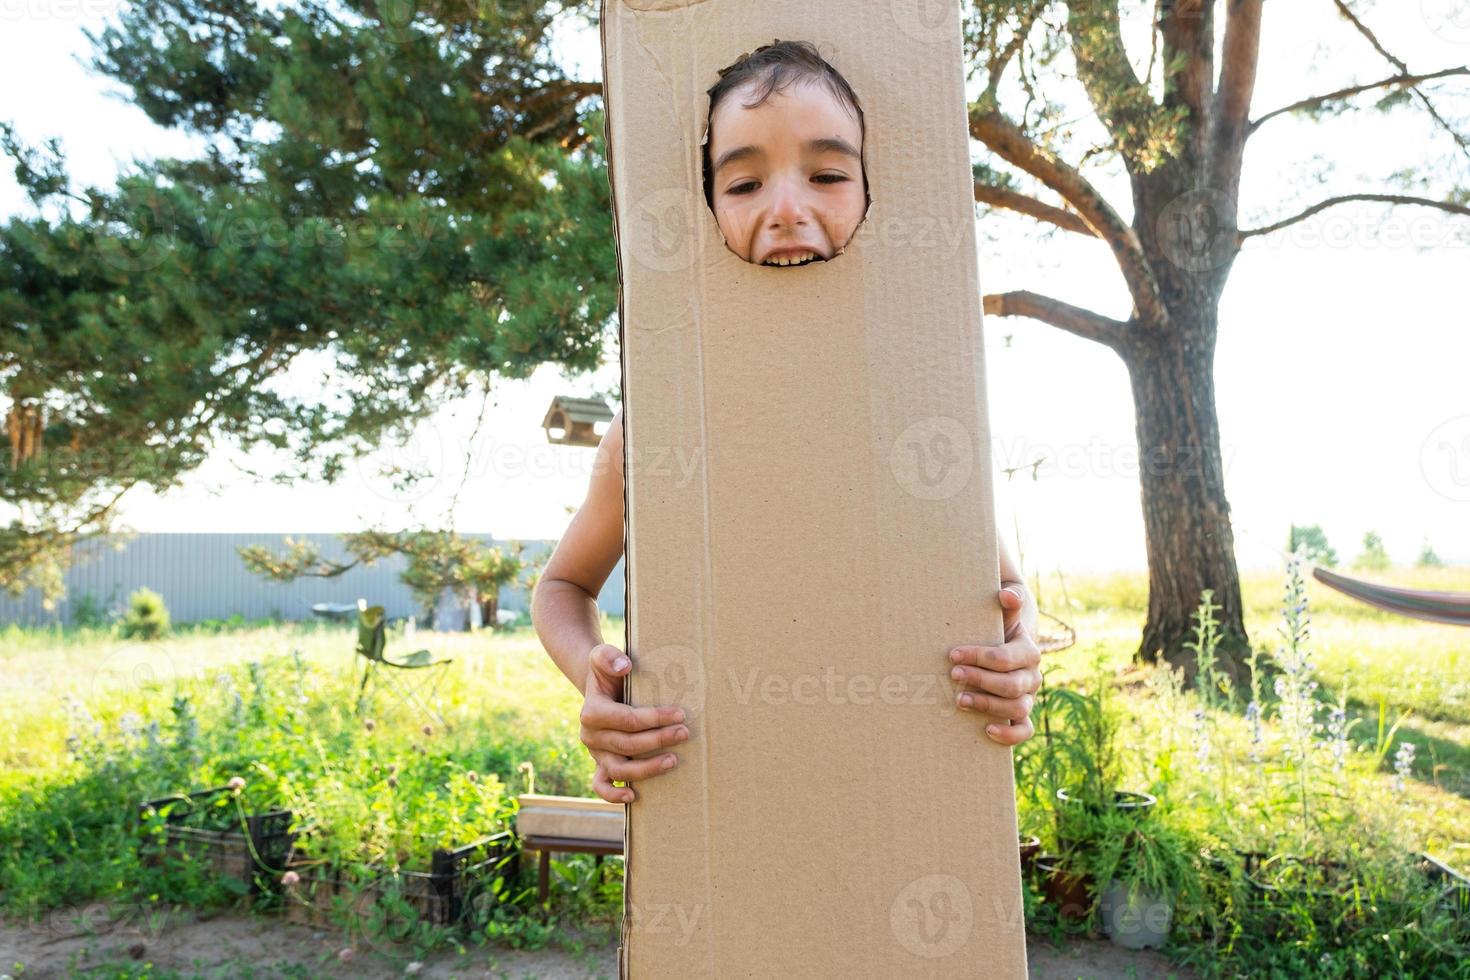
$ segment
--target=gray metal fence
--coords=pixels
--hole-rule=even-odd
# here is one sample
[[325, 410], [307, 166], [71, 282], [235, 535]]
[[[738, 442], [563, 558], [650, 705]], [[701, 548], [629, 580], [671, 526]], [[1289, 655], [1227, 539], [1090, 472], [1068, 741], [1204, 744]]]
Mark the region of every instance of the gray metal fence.
[[[369, 566], [358, 566], [333, 579], [303, 578], [291, 583], [273, 583], [248, 571], [236, 549], [246, 545], [260, 545], [282, 553], [287, 533], [140, 533], [129, 539], [95, 539], [76, 546], [72, 566], [65, 576], [67, 595], [51, 610], [44, 609], [38, 590], [31, 589], [18, 600], [0, 592], [0, 622], [24, 625], [71, 624], [78, 605], [88, 600], [103, 610], [126, 603], [129, 593], [144, 585], [162, 595], [173, 621], [183, 623], [241, 615], [248, 620], [271, 617], [289, 620], [309, 619], [315, 602], [354, 603], [360, 596], [383, 606], [388, 617], [397, 618], [419, 613], [409, 589], [398, 579], [407, 562], [398, 554]], [[622, 616], [624, 605], [622, 563], [621, 559], [598, 597], [599, 608], [608, 613]], [[293, 533], [289, 537], [314, 541], [324, 558], [345, 563], [353, 559], [335, 534]], [[505, 610], [525, 610], [529, 599], [523, 587], [503, 587], [498, 606]], [[554, 546], [553, 540], [525, 540], [524, 558], [535, 561]], [[504, 546], [510, 541], [476, 533], [462, 536]]]

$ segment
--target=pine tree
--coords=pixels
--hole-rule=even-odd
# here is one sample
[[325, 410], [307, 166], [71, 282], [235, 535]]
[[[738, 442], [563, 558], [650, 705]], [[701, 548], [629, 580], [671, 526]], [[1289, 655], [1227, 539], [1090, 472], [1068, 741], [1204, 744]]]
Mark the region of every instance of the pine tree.
[[[202, 462], [219, 440], [276, 447], [285, 460], [275, 482], [333, 481], [348, 461], [406, 433], [447, 401], [550, 363], [575, 372], [596, 368], [604, 355], [616, 305], [616, 272], [597, 80], [569, 79], [552, 59], [548, 38], [560, 5], [494, 0], [485, 3], [325, 4], [309, 0], [267, 5], [245, 0], [139, 0], [92, 40], [95, 69], [120, 83], [155, 123], [208, 139], [204, 156], [136, 164], [111, 191], [73, 187], [56, 142], [34, 146], [0, 123], [0, 142], [37, 211], [0, 228], [0, 413], [6, 414], [11, 452], [0, 457], [0, 496], [12, 515], [0, 531], [0, 584], [17, 594], [35, 584], [54, 602], [72, 543], [110, 531], [119, 498], [135, 485], [166, 491]], [[306, 399], [284, 398], [271, 385], [293, 362], [324, 354], [347, 379]]]

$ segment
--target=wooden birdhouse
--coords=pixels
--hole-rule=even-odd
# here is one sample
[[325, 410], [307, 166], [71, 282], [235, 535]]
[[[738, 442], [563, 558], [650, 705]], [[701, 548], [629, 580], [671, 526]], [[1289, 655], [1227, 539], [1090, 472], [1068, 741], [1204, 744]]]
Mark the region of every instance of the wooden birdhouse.
[[555, 396], [542, 423], [550, 443], [576, 446], [597, 447], [601, 440], [601, 433], [595, 430], [596, 423], [609, 422], [613, 417], [613, 413], [602, 399]]

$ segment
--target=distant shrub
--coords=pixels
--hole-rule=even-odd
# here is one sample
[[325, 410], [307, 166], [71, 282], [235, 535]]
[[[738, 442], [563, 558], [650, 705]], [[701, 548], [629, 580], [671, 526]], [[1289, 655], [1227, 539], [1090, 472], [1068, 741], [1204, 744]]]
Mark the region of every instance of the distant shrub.
[[1442, 567], [1445, 563], [1436, 553], [1426, 538], [1424, 541], [1419, 557], [1416, 563], [1418, 567]]
[[170, 618], [162, 596], [150, 589], [144, 587], [136, 590], [129, 596], [129, 606], [121, 624], [120, 632], [123, 637], [147, 640], [156, 639], [166, 634], [170, 628]]
[[1330, 546], [1324, 531], [1319, 525], [1298, 526], [1293, 523], [1290, 527], [1287, 552], [1295, 552], [1300, 548], [1304, 553], [1305, 560], [1330, 567], [1337, 567], [1338, 557], [1335, 550]]
[[1370, 530], [1365, 533], [1363, 541], [1363, 549], [1354, 563], [1356, 568], [1371, 570], [1383, 570], [1390, 567], [1390, 561], [1381, 536], [1375, 531]]
[[73, 603], [71, 618], [73, 626], [80, 628], [97, 628], [106, 625], [108, 620], [107, 610], [98, 598], [91, 592], [86, 592]]

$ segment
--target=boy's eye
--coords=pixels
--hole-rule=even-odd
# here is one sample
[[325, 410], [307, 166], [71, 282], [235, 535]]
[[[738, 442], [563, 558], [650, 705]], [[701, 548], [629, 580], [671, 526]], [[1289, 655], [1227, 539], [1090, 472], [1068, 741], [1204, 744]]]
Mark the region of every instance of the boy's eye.
[[[759, 186], [759, 182], [753, 181], [748, 181], [729, 188], [725, 193], [733, 195], [740, 195], [752, 193]], [[833, 184], [850, 180], [846, 175], [838, 174], [816, 174], [812, 179], [817, 182]]]

